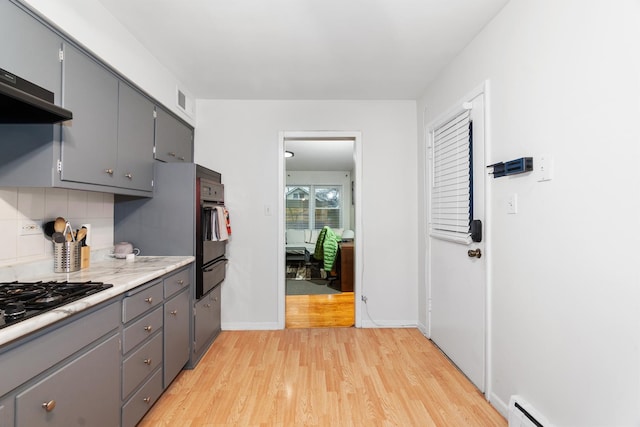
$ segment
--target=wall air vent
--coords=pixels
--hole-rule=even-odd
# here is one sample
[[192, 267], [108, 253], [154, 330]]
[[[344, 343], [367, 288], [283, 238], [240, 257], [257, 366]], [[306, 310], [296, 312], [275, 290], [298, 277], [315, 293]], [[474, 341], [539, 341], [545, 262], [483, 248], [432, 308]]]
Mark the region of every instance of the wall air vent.
[[176, 104], [178, 108], [189, 116], [193, 117], [194, 108], [193, 107], [193, 97], [191, 96], [184, 90], [177, 86], [176, 91]]

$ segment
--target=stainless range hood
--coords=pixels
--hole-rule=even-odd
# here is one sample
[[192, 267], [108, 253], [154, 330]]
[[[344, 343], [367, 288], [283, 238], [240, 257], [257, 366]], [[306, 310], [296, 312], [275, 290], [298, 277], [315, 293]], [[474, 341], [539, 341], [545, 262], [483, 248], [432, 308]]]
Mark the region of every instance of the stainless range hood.
[[0, 68], [0, 123], [56, 123], [72, 119], [73, 115], [71, 111], [62, 108], [54, 104], [54, 94], [43, 88], [27, 81], [7, 71]]

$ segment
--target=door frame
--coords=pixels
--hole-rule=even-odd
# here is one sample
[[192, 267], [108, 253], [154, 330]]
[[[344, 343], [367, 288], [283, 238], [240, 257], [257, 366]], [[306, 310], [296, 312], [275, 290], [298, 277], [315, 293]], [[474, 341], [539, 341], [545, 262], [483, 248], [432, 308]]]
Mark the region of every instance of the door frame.
[[354, 143], [354, 175], [352, 179], [354, 183], [354, 193], [352, 197], [355, 208], [354, 266], [354, 293], [355, 327], [361, 327], [362, 308], [361, 301], [363, 254], [362, 197], [362, 135], [360, 131], [280, 131], [278, 138], [278, 198], [279, 202], [277, 207], [278, 221], [278, 265], [277, 269], [278, 287], [278, 329], [285, 329], [286, 303], [286, 280], [285, 263], [286, 258], [285, 245], [285, 202], [284, 193], [286, 185], [286, 173], [284, 153], [285, 149], [285, 140], [290, 139], [351, 139]]
[[[484, 397], [489, 401], [492, 394], [492, 352], [491, 348], [492, 336], [492, 282], [493, 270], [491, 261], [492, 245], [491, 233], [492, 227], [491, 193], [490, 178], [489, 173], [483, 173], [484, 193], [484, 212], [483, 235], [485, 251], [482, 257], [486, 257], [484, 304], [485, 315], [484, 348], [485, 355], [484, 374]], [[423, 121], [424, 127], [425, 149], [429, 142], [429, 130], [435, 124], [459, 111], [461, 105], [469, 102], [480, 95], [484, 96], [484, 164], [488, 165], [491, 158], [491, 114], [490, 81], [486, 80], [467, 93], [450, 108], [429, 122]], [[430, 204], [431, 178], [432, 166], [426, 149], [424, 158], [425, 164], [425, 206], [426, 222], [425, 229], [426, 249], [425, 278], [427, 287], [426, 300], [427, 314], [427, 323], [426, 336], [431, 340], [431, 313], [432, 283], [431, 268], [432, 238], [429, 234], [429, 221], [431, 217]], [[423, 117], [426, 117], [426, 106]]]

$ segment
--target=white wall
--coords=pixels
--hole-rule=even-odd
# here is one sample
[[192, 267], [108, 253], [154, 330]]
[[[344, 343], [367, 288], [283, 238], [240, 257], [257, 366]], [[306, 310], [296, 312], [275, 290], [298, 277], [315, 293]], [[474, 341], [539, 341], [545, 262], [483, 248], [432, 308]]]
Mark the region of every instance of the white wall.
[[[364, 284], [364, 292], [368, 297], [368, 314], [378, 323], [389, 325], [417, 324], [417, 317], [416, 198], [416, 104], [412, 101], [262, 101], [198, 100], [195, 149], [196, 162], [221, 172], [225, 186], [225, 201], [230, 210], [233, 233], [228, 249], [230, 262], [223, 290], [223, 329], [276, 328], [278, 318], [277, 247], [278, 229], [277, 207], [284, 199], [278, 188], [279, 131], [362, 131], [362, 195]], [[265, 216], [265, 205], [270, 205], [273, 215]], [[363, 325], [372, 325], [365, 312]]]
[[341, 197], [342, 203], [342, 224], [341, 228], [355, 230], [352, 212], [351, 195], [351, 171], [286, 171], [286, 185], [342, 185]]
[[167, 68], [162, 64], [134, 37], [123, 27], [98, 0], [21, 0], [50, 22], [69, 35], [160, 102], [185, 120], [193, 125], [195, 119], [188, 116], [176, 107], [176, 90], [178, 86], [189, 92]]
[[[427, 89], [418, 106], [419, 118], [426, 106], [426, 123], [453, 104], [457, 100], [488, 77], [491, 83], [490, 108], [489, 162], [504, 161], [524, 156], [552, 155], [555, 160], [555, 174], [551, 182], [537, 182], [535, 173], [491, 180], [489, 237], [492, 249], [486, 256], [493, 273], [490, 279], [491, 305], [491, 399], [503, 412], [511, 394], [520, 394], [557, 426], [627, 426], [639, 424], [640, 392], [640, 277], [637, 258], [640, 173], [637, 164], [640, 157], [639, 104], [639, 5], [638, 1], [513, 0]], [[420, 323], [426, 324], [424, 273], [420, 275]], [[506, 199], [517, 192], [520, 211], [515, 215], [506, 214]], [[424, 137], [421, 133], [418, 154], [424, 159]], [[420, 243], [420, 258], [426, 257], [424, 243]], [[418, 174], [422, 180], [426, 171], [423, 163]], [[424, 208], [419, 223], [424, 224]]]

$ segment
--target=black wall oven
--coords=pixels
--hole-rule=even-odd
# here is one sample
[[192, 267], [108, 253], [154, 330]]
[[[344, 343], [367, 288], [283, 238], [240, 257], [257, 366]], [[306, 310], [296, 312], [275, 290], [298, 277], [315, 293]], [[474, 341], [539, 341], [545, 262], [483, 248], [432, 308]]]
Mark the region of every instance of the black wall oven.
[[196, 299], [199, 299], [223, 281], [225, 277], [226, 265], [228, 261], [225, 255], [228, 236], [220, 234], [220, 229], [226, 226], [226, 219], [222, 213], [224, 208], [224, 185], [218, 181], [213, 180], [211, 175], [207, 174], [202, 170], [198, 170], [196, 188], [197, 188], [196, 229]]

